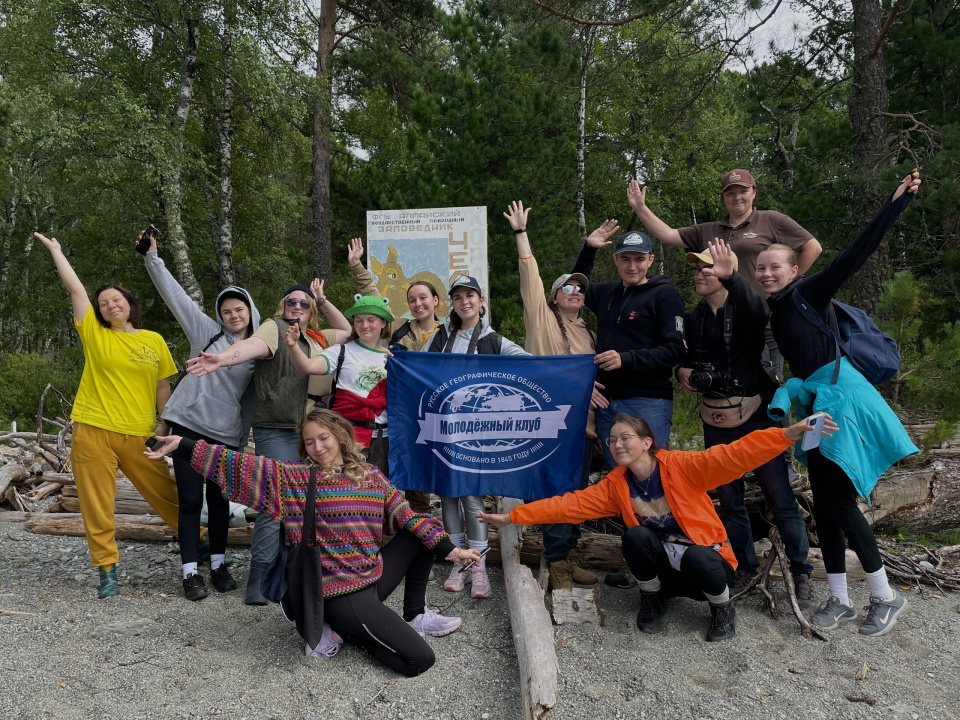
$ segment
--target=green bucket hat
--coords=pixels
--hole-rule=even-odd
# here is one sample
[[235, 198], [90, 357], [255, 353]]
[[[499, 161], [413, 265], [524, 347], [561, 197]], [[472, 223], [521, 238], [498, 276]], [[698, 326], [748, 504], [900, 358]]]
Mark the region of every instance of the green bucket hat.
[[362, 314], [371, 314], [382, 318], [389, 323], [394, 321], [394, 317], [387, 308], [388, 300], [377, 296], [362, 296], [358, 293], [355, 297], [355, 305], [343, 312], [345, 318], [352, 319], [355, 315]]

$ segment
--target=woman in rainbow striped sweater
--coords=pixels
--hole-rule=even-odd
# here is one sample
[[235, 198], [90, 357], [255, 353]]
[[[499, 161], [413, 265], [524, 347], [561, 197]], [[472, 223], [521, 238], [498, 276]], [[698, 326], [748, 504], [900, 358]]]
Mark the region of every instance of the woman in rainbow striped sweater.
[[[413, 512], [401, 494], [377, 469], [365, 462], [349, 422], [330, 410], [316, 409], [307, 415], [300, 429], [300, 462], [288, 462], [231, 451], [223, 446], [173, 436], [158, 438], [161, 444], [146, 455], [154, 459], [172, 453], [189, 460], [198, 473], [218, 484], [228, 499], [256, 509], [283, 522], [289, 542], [301, 542], [304, 509], [311, 470], [317, 468], [316, 526], [317, 544], [323, 551], [324, 620], [329, 624], [318, 647], [305, 649], [310, 656], [333, 657], [343, 639], [365, 650], [384, 665], [411, 677], [430, 669], [436, 658], [423, 636], [442, 636], [454, 632], [461, 624], [460, 618], [444, 617], [425, 605], [425, 590], [434, 557], [463, 564], [480, 559], [477, 551], [455, 547], [439, 520]], [[381, 602], [395, 590], [404, 579], [403, 620]], [[393, 540], [384, 547], [384, 538], [392, 536]]]

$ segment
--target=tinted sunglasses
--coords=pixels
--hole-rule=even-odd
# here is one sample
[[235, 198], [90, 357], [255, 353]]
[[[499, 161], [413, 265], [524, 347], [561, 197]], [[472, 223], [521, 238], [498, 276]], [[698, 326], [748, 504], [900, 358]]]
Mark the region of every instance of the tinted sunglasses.
[[573, 294], [583, 294], [584, 288], [580, 285], [567, 284], [562, 286], [561, 290], [564, 294], [568, 295]]
[[292, 308], [299, 307], [306, 309], [309, 309], [310, 305], [310, 301], [308, 299], [304, 299], [286, 298], [284, 302], [285, 302], [286, 307]]

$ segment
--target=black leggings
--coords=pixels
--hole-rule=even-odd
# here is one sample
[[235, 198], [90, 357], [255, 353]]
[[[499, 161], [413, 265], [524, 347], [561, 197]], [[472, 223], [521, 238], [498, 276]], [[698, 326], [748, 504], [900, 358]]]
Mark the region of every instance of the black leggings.
[[[434, 665], [436, 657], [430, 646], [407, 622], [424, 612], [426, 588], [434, 556], [432, 551], [424, 546], [417, 537], [403, 530], [382, 548], [383, 572], [378, 582], [359, 591], [324, 599], [324, 619], [346, 642], [361, 648], [392, 670], [411, 677], [421, 674]], [[405, 580], [403, 605], [404, 617], [383, 605], [383, 601]]]
[[647, 581], [659, 577], [661, 584], [661, 592], [667, 597], [687, 597], [698, 601], [706, 600], [705, 595], [719, 596], [736, 576], [730, 563], [711, 547], [697, 545], [689, 547], [684, 553], [680, 563], [680, 571], [673, 570], [666, 551], [654, 532], [645, 526], [638, 525], [627, 530], [622, 537], [622, 548], [624, 557], [631, 571], [638, 581]]
[[827, 574], [845, 573], [845, 536], [866, 572], [870, 573], [881, 569], [883, 565], [874, 534], [857, 503], [858, 494], [852, 482], [840, 466], [823, 456], [817, 448], [807, 452], [807, 462], [814, 505], [813, 512], [816, 523], [816, 529]]
[[[183, 564], [197, 562], [203, 501], [204, 484], [205, 485], [208, 511], [208, 530], [211, 554], [225, 554], [229, 522], [229, 502], [223, 495], [219, 486], [210, 480], [205, 480], [203, 476], [193, 469], [189, 461], [179, 457], [175, 454], [172, 459], [179, 500], [179, 520], [178, 537], [180, 545], [181, 560]], [[218, 441], [199, 434], [185, 427], [171, 425], [171, 432], [191, 440], [202, 439], [211, 444], [223, 444]]]

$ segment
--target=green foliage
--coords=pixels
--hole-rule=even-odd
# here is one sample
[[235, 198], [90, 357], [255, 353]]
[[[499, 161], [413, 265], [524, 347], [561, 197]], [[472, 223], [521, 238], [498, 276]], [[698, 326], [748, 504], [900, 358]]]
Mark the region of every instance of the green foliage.
[[[7, 429], [12, 421], [16, 421], [21, 430], [34, 429], [38, 402], [47, 384], [51, 384], [68, 398], [73, 398], [78, 387], [81, 373], [75, 361], [66, 360], [57, 362], [33, 353], [5, 354], [0, 372], [0, 428]], [[46, 417], [68, 414], [69, 408], [61, 408], [55, 397], [48, 395], [45, 410]]]

